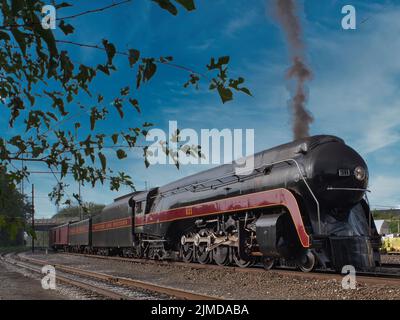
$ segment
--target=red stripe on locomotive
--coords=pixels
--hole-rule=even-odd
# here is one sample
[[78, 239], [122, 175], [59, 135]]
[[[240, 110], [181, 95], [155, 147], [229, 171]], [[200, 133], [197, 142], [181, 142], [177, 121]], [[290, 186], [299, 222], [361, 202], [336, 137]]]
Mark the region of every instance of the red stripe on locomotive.
[[300, 240], [303, 247], [308, 248], [310, 244], [309, 236], [306, 232], [297, 201], [291, 192], [286, 189], [281, 188], [274, 190], [266, 191], [218, 200], [199, 204], [191, 206], [173, 209], [165, 211], [150, 213], [144, 216], [135, 217], [135, 225], [140, 226], [150, 224], [168, 222], [177, 220], [210, 215], [223, 214], [229, 212], [233, 212], [266, 207], [283, 206], [287, 208], [292, 218]]

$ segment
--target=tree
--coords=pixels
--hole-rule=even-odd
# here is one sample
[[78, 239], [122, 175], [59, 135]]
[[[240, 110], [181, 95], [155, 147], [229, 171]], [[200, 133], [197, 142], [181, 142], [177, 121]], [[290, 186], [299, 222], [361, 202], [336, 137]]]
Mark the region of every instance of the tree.
[[[127, 157], [127, 149], [137, 147], [139, 140], [146, 136], [149, 129], [153, 125], [150, 121], [130, 127], [126, 130], [117, 130], [111, 136], [97, 130], [96, 124], [100, 121], [106, 122], [111, 112], [116, 112], [122, 120], [128, 112], [140, 112], [141, 106], [136, 94], [142, 85], [148, 85], [161, 65], [182, 70], [190, 79], [184, 81], [184, 87], [192, 86], [198, 87], [201, 82], [206, 82], [210, 90], [216, 92], [224, 103], [233, 99], [233, 93], [238, 92], [251, 95], [250, 91], [243, 86], [244, 78], [230, 78], [228, 72], [229, 56], [211, 58], [204, 72], [198, 72], [173, 62], [173, 57], [146, 57], [142, 55], [139, 47], [120, 52], [113, 43], [106, 39], [102, 39], [102, 46], [72, 42], [67, 37], [76, 31], [70, 22], [74, 19], [87, 15], [105, 11], [117, 6], [134, 5], [132, 0], [114, 2], [108, 6], [74, 14], [75, 15], [61, 17], [62, 10], [73, 5], [67, 2], [52, 1], [58, 13], [57, 24], [64, 34], [63, 38], [56, 38], [52, 30], [42, 27], [42, 9], [45, 3], [38, 0], [1, 0], [2, 25], [0, 25], [0, 102], [2, 106], [2, 116], [7, 118], [10, 127], [24, 128], [25, 132], [11, 137], [0, 137], [0, 166], [3, 170], [9, 187], [13, 188], [29, 176], [30, 163], [44, 163], [54, 175], [58, 182], [49, 196], [57, 203], [64, 199], [65, 189], [65, 177], [69, 174], [79, 183], [92, 185], [109, 183], [111, 190], [118, 190], [123, 184], [134, 188], [132, 178], [123, 172], [116, 173], [109, 167], [105, 150], [114, 149], [116, 158], [123, 159]], [[92, 86], [94, 79], [110, 78], [118, 73], [114, 59], [123, 59], [132, 71], [132, 77], [136, 79], [134, 88], [129, 85], [123, 86], [112, 98], [101, 96]], [[82, 46], [104, 51], [104, 60], [88, 65], [74, 61], [70, 57], [68, 46]], [[173, 15], [177, 15], [180, 9], [190, 11], [195, 10], [195, 0], [150, 0]], [[71, 130], [59, 130], [60, 123], [71, 122]], [[81, 124], [85, 121], [90, 124], [90, 132], [82, 131]], [[142, 146], [146, 163], [147, 146]], [[67, 199], [63, 204], [70, 205], [72, 199]], [[73, 194], [74, 198], [81, 202], [78, 194]], [[195, 150], [193, 154], [201, 154], [200, 150]]]
[[0, 246], [6, 246], [22, 244], [23, 242], [23, 237], [22, 230], [26, 228], [26, 222], [31, 214], [31, 208], [24, 197], [16, 188], [9, 185], [6, 181], [4, 172], [0, 173]]
[[392, 233], [397, 233], [399, 232], [400, 220], [400, 210], [398, 209], [387, 209], [383, 210], [373, 210], [372, 212], [374, 219], [381, 219], [387, 221], [389, 224], [389, 232]]
[[72, 220], [74, 219], [78, 219], [79, 221], [81, 214], [83, 219], [93, 216], [101, 212], [101, 211], [105, 206], [101, 204], [91, 203], [85, 203], [84, 206], [84, 210], [79, 206], [70, 206], [63, 208], [56, 214], [51, 218], [68, 218]]

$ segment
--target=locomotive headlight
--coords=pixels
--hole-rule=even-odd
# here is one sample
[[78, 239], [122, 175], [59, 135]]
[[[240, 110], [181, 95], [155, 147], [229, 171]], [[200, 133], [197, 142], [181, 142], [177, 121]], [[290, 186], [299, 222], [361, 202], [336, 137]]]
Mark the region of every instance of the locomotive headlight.
[[355, 178], [360, 181], [361, 181], [365, 180], [366, 176], [366, 171], [363, 167], [359, 166], [355, 168], [354, 172]]

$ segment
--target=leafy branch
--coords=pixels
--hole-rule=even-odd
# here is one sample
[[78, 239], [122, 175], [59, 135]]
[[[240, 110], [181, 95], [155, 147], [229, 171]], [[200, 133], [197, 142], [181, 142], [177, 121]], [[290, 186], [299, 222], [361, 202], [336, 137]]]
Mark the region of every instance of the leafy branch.
[[[40, 22], [42, 1], [34, 0], [24, 0], [12, 1], [2, 0], [1, 12], [4, 26], [0, 26], [0, 103], [3, 107], [2, 115], [8, 119], [8, 125], [24, 132], [24, 133], [0, 137], [0, 167], [9, 183], [14, 186], [29, 177], [29, 163], [43, 163], [49, 168], [57, 180], [57, 184], [49, 195], [58, 203], [65, 197], [65, 185], [62, 180], [69, 174], [78, 182], [82, 184], [88, 183], [94, 187], [98, 183], [109, 182], [111, 190], [117, 190], [124, 184], [134, 189], [133, 179], [123, 172], [114, 172], [109, 165], [109, 156], [121, 160], [128, 157], [127, 149], [141, 147], [144, 152], [145, 164], [147, 146], [142, 143], [152, 125], [151, 120], [141, 123], [124, 122], [127, 114], [140, 113], [142, 108], [136, 93], [142, 86], [149, 83], [157, 74], [158, 66], [163, 65], [182, 70], [189, 74], [189, 80], [185, 79], [184, 87], [193, 86], [198, 89], [201, 81], [208, 82], [209, 90], [217, 92], [224, 104], [233, 99], [233, 91], [250, 95], [250, 91], [243, 85], [244, 81], [242, 77], [235, 79], [228, 76], [229, 57], [212, 58], [203, 73], [188, 67], [175, 63], [173, 57], [145, 57], [137, 47], [122, 52], [109, 40], [103, 38], [101, 46], [70, 41], [67, 37], [77, 30], [65, 21], [127, 4], [130, 0], [116, 2], [104, 7], [86, 11], [57, 19], [59, 26], [66, 38], [57, 40], [52, 31], [43, 29]], [[118, 92], [106, 97], [95, 91], [95, 81], [105, 81], [118, 73], [114, 60], [123, 57], [127, 66], [132, 70], [130, 84], [134, 79], [135, 85], [123, 85]], [[104, 60], [89, 65], [74, 62], [65, 46], [69, 45], [83, 47], [104, 51]], [[195, 10], [194, 0], [151, 0], [175, 16], [178, 12], [176, 3], [188, 11]], [[121, 120], [114, 133], [106, 134], [98, 126], [99, 122], [108, 123], [111, 114], [116, 114]], [[179, 151], [196, 156], [202, 156], [198, 146], [182, 146]], [[71, 6], [65, 1], [56, 5], [59, 10]], [[23, 162], [23, 169], [16, 169], [15, 162]], [[61, 130], [61, 124], [69, 124], [69, 129]], [[172, 154], [167, 145], [164, 152]], [[88, 129], [84, 129], [83, 122], [87, 122]], [[179, 168], [179, 159], [175, 156], [177, 166]], [[128, 123], [129, 128], [122, 127]]]

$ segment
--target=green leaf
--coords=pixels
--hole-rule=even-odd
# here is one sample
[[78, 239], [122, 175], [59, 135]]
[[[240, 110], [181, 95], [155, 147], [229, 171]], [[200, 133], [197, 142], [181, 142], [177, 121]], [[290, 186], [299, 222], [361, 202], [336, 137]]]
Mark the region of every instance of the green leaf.
[[63, 83], [67, 83], [73, 76], [74, 65], [70, 59], [68, 55], [67, 51], [62, 51], [60, 55], [61, 68], [63, 71], [64, 78], [62, 79]]
[[25, 4], [25, 1], [23, 0], [13, 0], [12, 3], [12, 14], [15, 16], [17, 16], [20, 10], [24, 8]]
[[29, 36], [28, 35], [22, 32], [15, 28], [11, 28], [13, 29], [11, 31], [21, 50], [24, 55], [26, 54], [26, 49], [27, 45], [25, 37]]
[[139, 65], [137, 75], [136, 84], [136, 88], [139, 89], [141, 83], [143, 78], [143, 72], [144, 68], [143, 65]]
[[153, 77], [156, 72], [157, 68], [156, 64], [154, 63], [152, 59], [148, 59], [150, 60], [147, 60], [143, 75], [144, 77], [144, 81], [148, 81]]
[[139, 105], [138, 100], [130, 98], [129, 101], [133, 107], [137, 110], [138, 113], [142, 113], [141, 112]]
[[126, 158], [127, 156], [126, 152], [124, 150], [120, 149], [117, 150], [117, 155], [118, 159], [121, 159], [119, 160]]
[[93, 108], [91, 112], [90, 119], [90, 124], [91, 130], [92, 132], [95, 128], [96, 119], [96, 115], [97, 109], [95, 108]]
[[129, 86], [122, 88], [120, 92], [122, 96], [127, 96], [129, 94], [130, 90]]
[[65, 160], [64, 159], [61, 163], [61, 176], [64, 177], [67, 175], [69, 166], [68, 167], [68, 162]]
[[244, 83], [245, 79], [244, 81], [244, 78], [240, 77], [236, 80], [231, 79], [230, 82], [230, 86], [233, 88], [238, 89], [238, 87], [239, 85]]
[[183, 6], [186, 10], [191, 11], [196, 9], [195, 7], [194, 0], [174, 0]]
[[102, 42], [107, 54], [108, 61], [108, 65], [112, 65], [113, 63], [113, 58], [114, 58], [116, 53], [116, 49], [114, 45], [113, 44], [108, 42], [108, 41], [104, 39], [103, 42]]
[[238, 91], [244, 92], [246, 94], [250, 96], [252, 96], [252, 95], [249, 89], [245, 87], [241, 87], [240, 89], [239, 85], [243, 84], [245, 82], [244, 78], [240, 77], [236, 80], [232, 79], [229, 80], [229, 87], [230, 87]]
[[58, 119], [54, 113], [50, 112], [46, 112], [47, 115], [53, 119], [53, 120], [58, 121]]
[[71, 4], [66, 2], [62, 2], [62, 3], [55, 5], [56, 9], [65, 8], [63, 7], [68, 7], [72, 6]]
[[138, 61], [140, 57], [140, 51], [139, 51], [135, 49], [130, 49], [129, 52], [129, 58], [130, 67], [133, 67]]
[[65, 111], [65, 107], [63, 99], [56, 96], [61, 94], [57, 93], [58, 92], [49, 92], [45, 91], [43, 92], [53, 100], [53, 104], [52, 107], [55, 108], [57, 107], [60, 112], [63, 116], [65, 116], [69, 113]]
[[103, 172], [107, 171], [106, 170], [107, 161], [106, 158], [103, 153], [99, 152], [98, 154], [101, 164]]
[[219, 85], [218, 88], [218, 92], [220, 96], [223, 103], [225, 103], [232, 100], [233, 98], [233, 94], [231, 90], [221, 85]]
[[228, 56], [224, 56], [219, 58], [217, 63], [215, 62], [215, 58], [211, 58], [210, 64], [206, 66], [209, 70], [220, 69], [222, 72], [222, 66], [228, 64], [230, 60], [230, 57]]
[[113, 143], [116, 144], [117, 144], [118, 140], [119, 134], [113, 134], [112, 137]]
[[65, 35], [72, 34], [74, 32], [74, 28], [71, 24], [67, 24], [63, 21], [65, 20], [61, 20], [61, 21], [59, 25], [60, 29], [64, 32]]
[[248, 88], [244, 87], [239, 90], [245, 93], [250, 96], [252, 96], [252, 94], [250, 90]]
[[220, 57], [218, 61], [218, 65], [224, 65], [229, 63], [230, 59], [230, 57], [228, 56], [222, 56], [224, 57]]
[[7, 41], [11, 40], [9, 34], [5, 32], [1, 31], [0, 32], [0, 40], [5, 40]]
[[97, 71], [98, 70], [108, 75], [110, 75], [109, 68], [107, 66], [99, 64], [97, 67]]
[[118, 98], [113, 101], [113, 104], [115, 108], [116, 108], [119, 114], [121, 119], [124, 117], [123, 107], [122, 100]]
[[157, 3], [162, 9], [166, 10], [172, 14], [175, 15], [177, 15], [178, 11], [176, 7], [168, 0], [151, 0]]
[[215, 82], [211, 82], [209, 88], [209, 90], [213, 90], [217, 88], [217, 84]]

